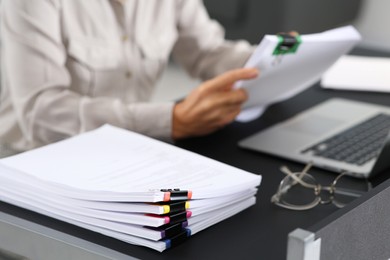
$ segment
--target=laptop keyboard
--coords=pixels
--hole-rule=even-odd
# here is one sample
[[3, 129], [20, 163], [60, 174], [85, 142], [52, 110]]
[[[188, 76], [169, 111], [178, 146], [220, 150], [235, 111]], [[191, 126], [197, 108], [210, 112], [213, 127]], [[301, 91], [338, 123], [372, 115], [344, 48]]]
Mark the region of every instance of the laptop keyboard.
[[384, 114], [379, 114], [361, 123], [346, 130], [321, 142], [304, 150], [302, 153], [310, 153], [317, 156], [358, 165], [362, 165], [374, 158], [378, 155], [388, 133], [390, 129], [390, 115]]

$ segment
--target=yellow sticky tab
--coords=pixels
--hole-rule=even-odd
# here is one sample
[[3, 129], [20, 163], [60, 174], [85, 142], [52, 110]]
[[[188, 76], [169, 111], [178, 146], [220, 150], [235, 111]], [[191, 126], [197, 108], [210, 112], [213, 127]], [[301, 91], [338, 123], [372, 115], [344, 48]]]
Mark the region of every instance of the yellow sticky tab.
[[185, 204], [185, 209], [188, 209], [190, 206], [189, 202], [187, 201]]
[[169, 213], [170, 211], [170, 206], [168, 205], [163, 205], [163, 214]]

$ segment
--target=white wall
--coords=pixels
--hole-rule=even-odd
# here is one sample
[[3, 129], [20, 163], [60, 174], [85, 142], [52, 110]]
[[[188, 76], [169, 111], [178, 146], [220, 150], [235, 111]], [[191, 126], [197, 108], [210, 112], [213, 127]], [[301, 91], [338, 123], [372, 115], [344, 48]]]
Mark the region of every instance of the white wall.
[[362, 33], [363, 39], [362, 46], [367, 47], [384, 50], [390, 50], [390, 0], [363, 0], [362, 9], [355, 23], [356, 28]]

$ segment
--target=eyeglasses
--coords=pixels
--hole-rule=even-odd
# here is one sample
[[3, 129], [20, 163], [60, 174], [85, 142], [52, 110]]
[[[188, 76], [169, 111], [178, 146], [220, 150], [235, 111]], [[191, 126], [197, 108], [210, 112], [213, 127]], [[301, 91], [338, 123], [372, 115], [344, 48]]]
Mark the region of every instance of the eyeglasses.
[[308, 210], [320, 204], [334, 204], [336, 207], [341, 208], [364, 193], [371, 189], [371, 184], [366, 180], [360, 180], [345, 177], [347, 172], [344, 172], [337, 176], [329, 186], [323, 186], [317, 183], [314, 177], [308, 173], [313, 163], [308, 163], [301, 172], [291, 172], [286, 166], [282, 166], [280, 170], [287, 175], [281, 182], [276, 193], [271, 197], [271, 202], [281, 207], [293, 210]]

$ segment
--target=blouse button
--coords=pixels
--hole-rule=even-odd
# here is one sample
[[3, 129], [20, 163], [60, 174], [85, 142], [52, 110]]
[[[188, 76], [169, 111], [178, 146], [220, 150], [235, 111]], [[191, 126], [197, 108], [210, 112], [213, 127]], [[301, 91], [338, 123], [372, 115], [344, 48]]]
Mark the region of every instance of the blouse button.
[[122, 38], [123, 43], [124, 42], [128, 41], [129, 38], [128, 35], [123, 35]]
[[127, 71], [125, 74], [126, 78], [131, 78], [132, 76], [132, 75], [131, 71]]

